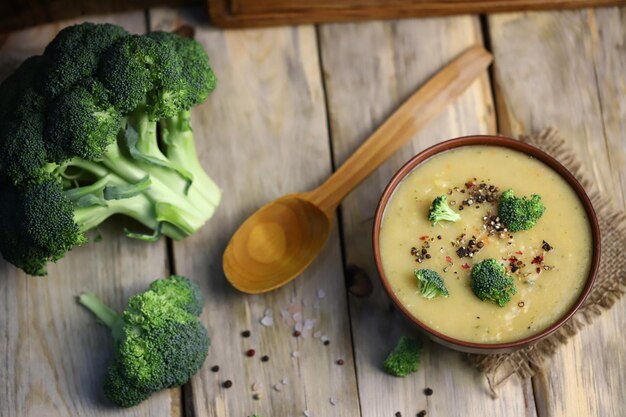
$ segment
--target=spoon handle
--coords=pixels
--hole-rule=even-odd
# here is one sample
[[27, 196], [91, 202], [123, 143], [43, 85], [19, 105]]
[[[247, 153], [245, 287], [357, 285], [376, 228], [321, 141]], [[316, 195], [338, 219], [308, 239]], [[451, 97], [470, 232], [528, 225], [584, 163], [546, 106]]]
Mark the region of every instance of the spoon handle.
[[482, 47], [476, 46], [467, 50], [429, 80], [400, 106], [365, 142], [352, 156], [319, 187], [308, 194], [308, 199], [330, 216], [344, 197], [409, 140], [424, 126], [438, 115], [447, 105], [458, 97], [488, 67], [492, 60], [492, 55]]

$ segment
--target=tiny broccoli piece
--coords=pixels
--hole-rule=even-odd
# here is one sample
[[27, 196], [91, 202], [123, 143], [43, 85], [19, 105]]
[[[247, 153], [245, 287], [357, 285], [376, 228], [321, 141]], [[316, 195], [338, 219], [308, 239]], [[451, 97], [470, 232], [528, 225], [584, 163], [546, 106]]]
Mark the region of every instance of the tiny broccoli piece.
[[486, 259], [474, 265], [471, 272], [471, 287], [475, 295], [482, 300], [488, 300], [497, 304], [502, 308], [510, 299], [511, 295], [515, 294], [516, 291], [513, 278], [507, 274], [504, 266], [494, 259]]
[[93, 313], [110, 329], [116, 342], [117, 352], [115, 359], [110, 365], [103, 382], [104, 392], [111, 401], [122, 407], [134, 406], [150, 396], [155, 391], [184, 384], [199, 370], [207, 357], [210, 341], [206, 328], [199, 322], [198, 317], [202, 309], [202, 298], [196, 284], [181, 276], [172, 276], [152, 282], [149, 289], [130, 298], [127, 308], [120, 314], [105, 305], [95, 295], [87, 293], [79, 296], [79, 302]]
[[429, 269], [415, 269], [414, 274], [417, 279], [421, 295], [427, 299], [431, 299], [437, 297], [448, 297], [449, 294], [444, 282], [440, 275], [436, 272]]
[[383, 364], [384, 371], [389, 374], [398, 377], [404, 377], [413, 372], [417, 371], [419, 367], [422, 348], [422, 342], [418, 339], [411, 338], [406, 336], [402, 336], [393, 351], [389, 353]]
[[428, 215], [428, 219], [433, 226], [439, 222], [444, 221], [449, 221], [454, 222], [458, 221], [461, 217], [458, 213], [454, 212], [449, 206], [445, 195], [442, 195], [435, 198], [430, 206]]
[[541, 201], [541, 197], [534, 194], [529, 199], [526, 197], [516, 197], [510, 188], [502, 193], [499, 203], [499, 214], [500, 219], [507, 227], [509, 231], [514, 232], [531, 229], [543, 214], [546, 208]]

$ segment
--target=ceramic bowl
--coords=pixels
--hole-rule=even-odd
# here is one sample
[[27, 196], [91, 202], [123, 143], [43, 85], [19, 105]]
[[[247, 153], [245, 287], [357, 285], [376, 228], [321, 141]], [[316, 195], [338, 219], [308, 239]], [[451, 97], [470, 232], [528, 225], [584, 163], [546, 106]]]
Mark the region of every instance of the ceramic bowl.
[[[590, 200], [584, 189], [575, 177], [562, 165], [555, 159], [538, 148], [520, 141], [498, 136], [467, 136], [439, 143], [421, 152], [412, 158], [394, 175], [381, 196], [375, 215], [373, 234], [373, 247], [380, 280], [395, 306], [420, 330], [433, 340], [441, 344], [456, 350], [473, 353], [499, 353], [508, 352], [528, 346], [545, 338], [557, 331], [581, 306], [591, 291], [598, 270], [600, 257], [600, 232], [597, 217]], [[590, 271], [585, 285], [578, 298], [572, 306], [562, 317], [549, 327], [531, 336], [514, 341], [502, 343], [477, 343], [460, 340], [450, 337], [431, 328], [412, 315], [396, 297], [386, 276], [382, 265], [379, 244], [379, 236], [385, 210], [396, 188], [401, 182], [413, 169], [426, 160], [442, 152], [461, 147], [473, 145], [485, 145], [506, 147], [529, 155], [544, 163], [562, 176], [577, 194], [584, 207], [591, 226], [593, 249]]]

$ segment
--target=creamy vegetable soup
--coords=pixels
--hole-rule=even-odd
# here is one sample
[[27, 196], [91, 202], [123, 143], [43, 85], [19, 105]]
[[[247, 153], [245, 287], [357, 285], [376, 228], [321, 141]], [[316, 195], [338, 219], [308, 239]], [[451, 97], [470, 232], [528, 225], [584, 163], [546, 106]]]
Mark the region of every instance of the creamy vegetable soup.
[[[537, 333], [557, 321], [574, 303], [584, 287], [591, 263], [592, 249], [591, 229], [584, 207], [575, 192], [560, 175], [541, 162], [520, 152], [497, 146], [466, 146], [441, 153], [420, 164], [398, 185], [385, 211], [380, 232], [379, 243], [383, 268], [394, 293], [411, 314], [431, 328], [451, 337], [465, 341], [495, 343], [515, 341]], [[470, 275], [472, 266], [487, 257], [498, 260], [514, 280], [516, 292], [503, 307], [487, 300], [482, 301], [472, 292]], [[501, 192], [511, 188], [517, 196], [539, 195], [546, 211], [531, 229], [512, 233], [498, 217], [498, 202]], [[450, 296], [428, 299], [422, 296], [414, 273], [415, 269], [428, 269], [438, 272], [445, 284]], [[434, 198], [444, 194], [451, 209], [461, 216], [458, 222], [444, 221], [432, 226], [428, 219], [429, 208]]]

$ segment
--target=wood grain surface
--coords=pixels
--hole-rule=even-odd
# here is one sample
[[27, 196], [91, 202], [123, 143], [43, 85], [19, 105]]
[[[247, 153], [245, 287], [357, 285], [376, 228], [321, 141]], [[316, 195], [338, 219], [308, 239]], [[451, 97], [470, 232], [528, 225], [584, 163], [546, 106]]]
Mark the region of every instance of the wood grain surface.
[[[499, 118], [503, 133], [516, 135], [535, 131], [547, 126], [555, 126], [576, 149], [588, 173], [615, 204], [625, 208], [626, 131], [625, 127], [626, 87], [623, 75], [626, 71], [626, 14], [624, 9], [605, 9], [555, 13], [510, 14], [489, 17], [489, 25], [496, 65], [495, 74]], [[533, 379], [539, 416], [603, 416], [622, 415], [626, 405], [623, 388], [626, 383], [626, 358], [624, 354], [623, 323], [626, 316], [626, 303], [623, 299], [559, 350], [554, 360]], [[522, 35], [525, 42], [515, 42]]]
[[[284, 194], [313, 188], [331, 173], [331, 161], [315, 29], [311, 26], [262, 30], [220, 31], [209, 27], [189, 14], [179, 14], [169, 11], [153, 11], [151, 15], [152, 28], [168, 30], [183, 23], [196, 26], [196, 39], [206, 48], [218, 79], [218, 87], [206, 102], [193, 112], [194, 130], [202, 163], [224, 191], [223, 201], [212, 220], [199, 233], [173, 246], [176, 271], [199, 281], [206, 297], [206, 307], [203, 319], [214, 339], [206, 365], [191, 383], [192, 398], [186, 413], [196, 416], [248, 416], [256, 412], [262, 416], [301, 416], [306, 409], [314, 416], [329, 415], [351, 417], [359, 414], [350, 332], [338, 234], [335, 227], [320, 256], [300, 277], [286, 286], [267, 294], [252, 296], [235, 291], [225, 279], [221, 265], [222, 253], [231, 235], [245, 218], [262, 205]], [[314, 328], [303, 333], [304, 337], [293, 337], [294, 323], [285, 324], [280, 310], [290, 308], [290, 317], [300, 308], [303, 320], [315, 320]], [[274, 324], [268, 328], [259, 323], [268, 308], [272, 312]], [[321, 331], [329, 338], [328, 346], [311, 334]], [[250, 348], [256, 349], [256, 356], [248, 359], [243, 352]], [[252, 386], [255, 382], [262, 399], [254, 400]], [[232, 380], [233, 388], [225, 389], [219, 385], [226, 379]], [[240, 336], [243, 330], [251, 330], [252, 336], [247, 339]], [[269, 354], [270, 362], [262, 363], [259, 356]], [[218, 364], [221, 370], [214, 374], [209, 368]], [[341, 367], [334, 362], [341, 358], [346, 363]], [[318, 298], [318, 290], [324, 291], [324, 298]], [[286, 377], [288, 385], [280, 383]]]
[[[77, 18], [79, 16], [88, 16], [117, 13], [134, 10], [140, 11], [148, 7], [165, 6], [182, 6], [194, 4], [202, 4], [202, 0], [104, 0], [100, 1], [86, 0], [58, 0], [36, 1], [4, 1], [0, 2], [0, 33], [14, 31], [44, 23], [53, 22], [65, 19]], [[107, 19], [103, 15], [101, 19]]]
[[251, 27], [347, 21], [393, 19], [415, 17], [453, 15], [476, 13], [495, 13], [509, 11], [538, 10], [543, 9], [561, 9], [626, 4], [625, 0], [314, 0], [207, 0], [212, 21], [220, 27]]
[[[488, 395], [478, 373], [468, 367], [461, 355], [433, 344], [427, 344], [420, 372], [408, 378], [395, 378], [381, 372], [380, 365], [401, 334], [414, 332], [403, 321], [399, 312], [390, 311], [390, 304], [378, 280], [371, 245], [371, 230], [375, 208], [382, 191], [395, 171], [415, 153], [442, 140], [472, 133], [495, 133], [495, 121], [487, 72], [459, 99], [415, 136], [410, 144], [403, 148], [344, 200], [340, 207], [345, 264], [359, 267], [373, 282], [374, 292], [368, 297], [349, 297], [362, 417], [392, 416], [397, 412], [411, 416], [425, 408], [429, 415], [451, 416], [459, 414], [460, 410], [471, 410], [471, 415], [535, 416], [529, 381], [513, 381], [501, 391], [502, 401], [494, 401]], [[323, 25], [320, 29], [320, 45], [327, 96], [335, 166], [339, 166], [382, 121], [407, 97], [438, 70], [465, 49], [482, 42], [477, 18], [462, 17], [456, 18], [372, 23]], [[436, 392], [427, 398], [422, 391], [429, 386]]]

